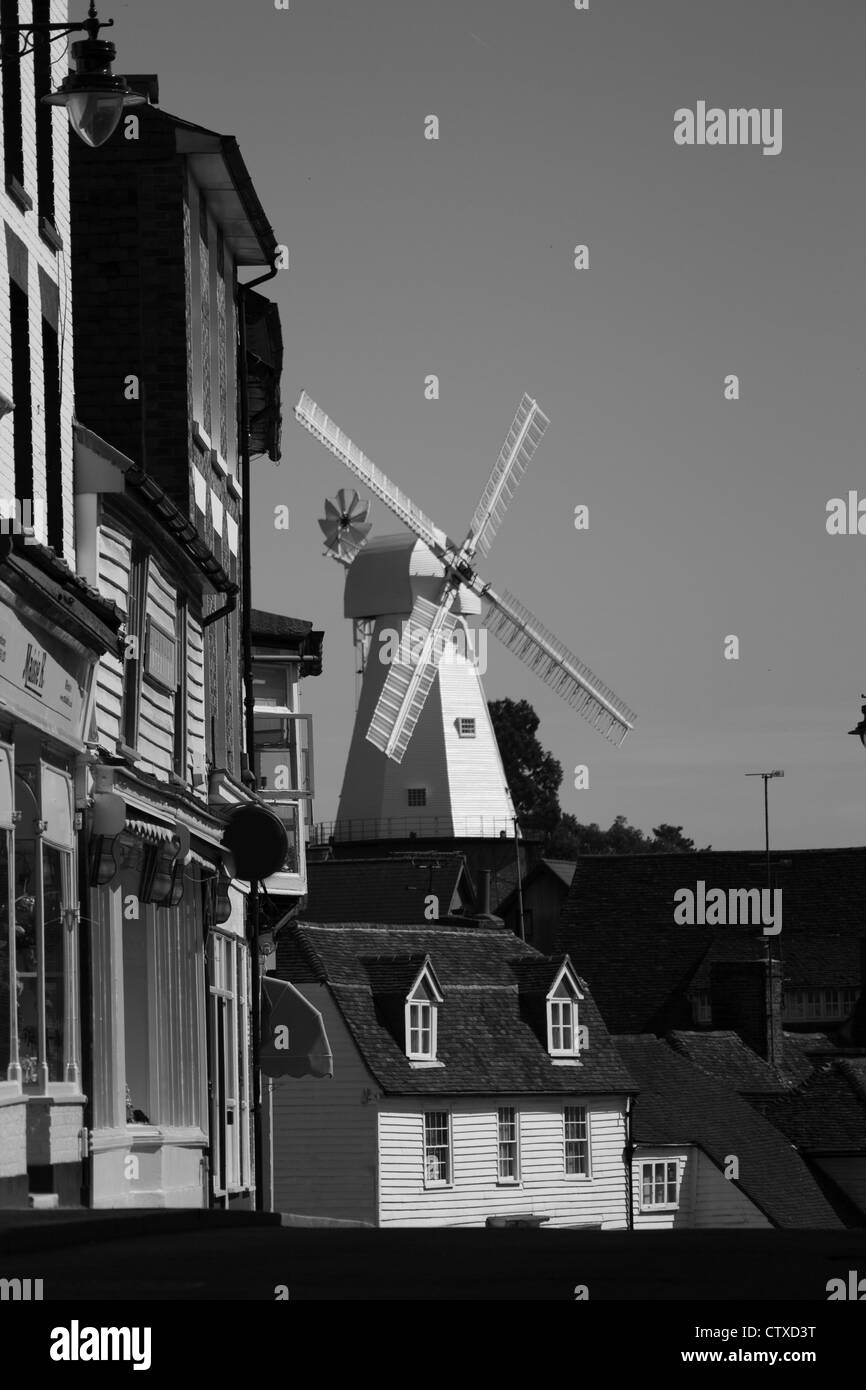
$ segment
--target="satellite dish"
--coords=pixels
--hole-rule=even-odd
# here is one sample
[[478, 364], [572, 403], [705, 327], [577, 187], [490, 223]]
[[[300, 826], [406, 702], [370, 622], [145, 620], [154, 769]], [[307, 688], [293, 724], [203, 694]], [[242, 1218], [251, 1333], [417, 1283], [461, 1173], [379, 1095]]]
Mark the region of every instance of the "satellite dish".
[[325, 554], [347, 567], [351, 564], [358, 552], [366, 543], [373, 524], [367, 520], [370, 510], [370, 502], [362, 502], [357, 490], [343, 489], [339, 491], [334, 499], [327, 499], [324, 504], [325, 516], [317, 522], [325, 537]]
[[280, 871], [287, 861], [289, 849], [288, 837], [283, 823], [275, 813], [262, 804], [250, 803], [234, 811], [229, 817], [223, 837], [223, 844], [233, 858], [233, 876], [246, 881], [263, 880]]

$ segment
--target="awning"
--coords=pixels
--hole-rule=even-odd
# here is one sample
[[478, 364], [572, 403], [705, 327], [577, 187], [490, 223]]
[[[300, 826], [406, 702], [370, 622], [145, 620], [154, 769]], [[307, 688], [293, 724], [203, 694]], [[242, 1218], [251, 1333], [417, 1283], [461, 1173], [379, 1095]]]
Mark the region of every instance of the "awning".
[[265, 976], [262, 983], [262, 1002], [260, 1063], [262, 1073], [268, 1077], [309, 1076], [321, 1078], [333, 1076], [333, 1057], [320, 1012], [291, 984], [271, 976]]
[[124, 824], [124, 833], [155, 843], [171, 841], [177, 834], [176, 828], [127, 817]]

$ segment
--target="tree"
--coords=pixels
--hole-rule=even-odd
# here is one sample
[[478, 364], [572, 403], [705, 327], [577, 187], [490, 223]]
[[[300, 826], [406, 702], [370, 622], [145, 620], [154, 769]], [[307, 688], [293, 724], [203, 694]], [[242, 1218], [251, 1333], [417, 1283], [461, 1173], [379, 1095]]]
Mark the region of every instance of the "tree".
[[545, 837], [543, 851], [546, 857], [573, 859], [582, 854], [619, 854], [687, 853], [696, 851], [695, 842], [683, 834], [683, 827], [663, 823], [653, 829], [650, 836], [629, 824], [625, 816], [619, 814], [606, 831], [596, 823], [582, 824], [571, 814], [562, 812], [557, 795], [563, 777], [561, 764], [543, 748], [535, 734], [541, 720], [528, 702], [503, 699], [488, 704], [508, 784], [519, 820], [524, 829], [541, 830]]
[[543, 749], [535, 734], [540, 722], [538, 715], [526, 700], [515, 702], [507, 698], [487, 703], [507, 780], [517, 815], [522, 823], [549, 834], [562, 816], [557, 795], [563, 776], [561, 764], [548, 752]]

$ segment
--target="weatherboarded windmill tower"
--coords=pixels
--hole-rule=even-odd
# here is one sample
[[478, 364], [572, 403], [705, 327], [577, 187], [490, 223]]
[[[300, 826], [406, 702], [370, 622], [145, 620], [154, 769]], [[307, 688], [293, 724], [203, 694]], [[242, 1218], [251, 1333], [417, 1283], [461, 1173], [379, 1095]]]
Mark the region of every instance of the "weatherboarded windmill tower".
[[382, 846], [383, 841], [451, 840], [498, 843], [515, 837], [514, 811], [481, 685], [487, 632], [491, 632], [609, 740], [620, 745], [634, 722], [634, 713], [507, 591], [496, 591], [475, 571], [475, 554], [487, 556], [507, 506], [549, 423], [534, 400], [524, 395], [462, 544], [456, 546], [334, 423], [304, 391], [295, 409], [296, 418], [394, 512], [410, 533], [368, 541], [368, 507], [343, 489], [320, 523], [329, 553], [346, 566], [345, 615], [353, 620], [360, 683], [355, 722], [337, 820], [327, 831], [336, 847]]

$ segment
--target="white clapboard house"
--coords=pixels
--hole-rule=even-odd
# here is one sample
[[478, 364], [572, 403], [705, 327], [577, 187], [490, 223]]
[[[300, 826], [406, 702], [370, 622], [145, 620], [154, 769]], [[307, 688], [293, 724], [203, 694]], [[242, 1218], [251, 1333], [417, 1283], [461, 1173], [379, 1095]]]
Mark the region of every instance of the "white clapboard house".
[[629, 1220], [624, 1153], [628, 1098], [635, 1088], [586, 987], [567, 956], [543, 957], [494, 920], [451, 918], [418, 926], [293, 923], [277, 941], [277, 974], [294, 985], [320, 1011], [333, 1053], [333, 1079], [290, 1078], [274, 1083], [272, 1151], [274, 1204], [277, 1210], [391, 1226], [480, 1226], [491, 1218], [542, 1217], [550, 1227], [626, 1228]]

